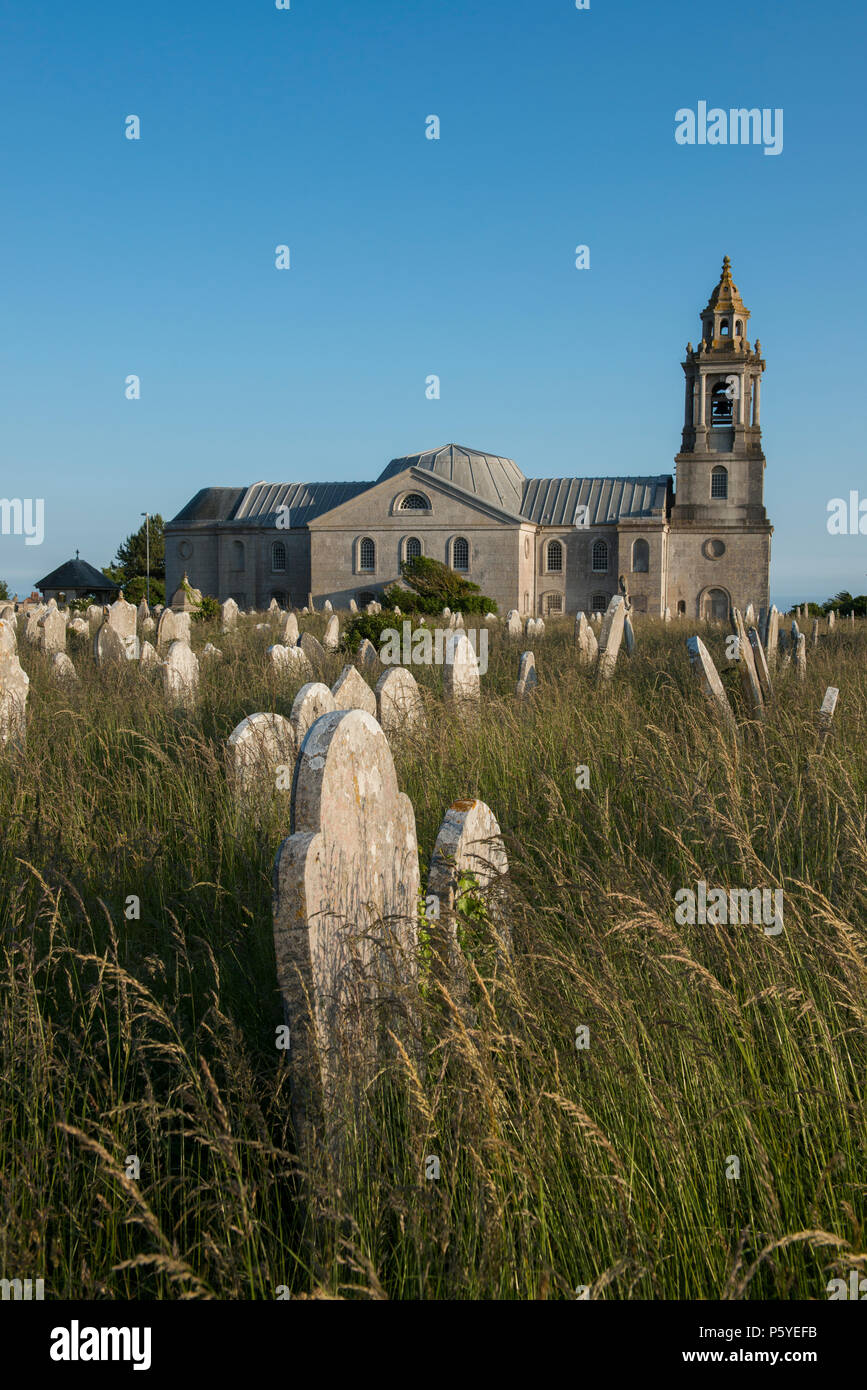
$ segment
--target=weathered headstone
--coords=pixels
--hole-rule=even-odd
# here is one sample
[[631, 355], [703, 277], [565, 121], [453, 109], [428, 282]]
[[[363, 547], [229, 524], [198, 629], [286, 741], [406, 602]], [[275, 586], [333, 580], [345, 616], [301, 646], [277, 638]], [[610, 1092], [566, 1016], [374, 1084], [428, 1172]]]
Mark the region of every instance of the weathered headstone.
[[612, 597], [607, 609], [599, 635], [596, 674], [598, 680], [609, 679], [613, 676], [624, 632], [626, 613], [626, 608], [623, 596], [619, 594]]
[[108, 621], [118, 634], [123, 645], [127, 660], [137, 660], [139, 656], [139, 640], [137, 634], [137, 611], [134, 605], [123, 600], [122, 591], [120, 596], [108, 609]]
[[[429, 917], [433, 942], [434, 968], [455, 1001], [465, 1011], [470, 993], [468, 972], [459, 940], [459, 920], [469, 906], [476, 921], [481, 917], [491, 928], [496, 956], [502, 959], [512, 953], [511, 935], [499, 897], [508, 871], [508, 861], [498, 822], [490, 809], [483, 801], [462, 798], [450, 806], [441, 824], [431, 858], [426, 897], [437, 899], [439, 911]], [[461, 891], [469, 878], [472, 886]]]
[[311, 614], [315, 612], [314, 602], [312, 593], [308, 593], [308, 609]]
[[137, 608], [137, 617], [139, 622], [143, 622], [151, 616], [149, 607], [146, 598], [143, 596]]
[[665, 606], [664, 611], [663, 618], [665, 623], [669, 623], [671, 620], [671, 611], [669, 606]]
[[352, 613], [358, 613], [358, 606], [354, 598], [349, 600], [349, 611]]
[[379, 661], [378, 653], [372, 642], [364, 636], [361, 641], [358, 648], [357, 655], [359, 663], [362, 667], [373, 669], [378, 665]]
[[737, 661], [739, 678], [747, 705], [757, 717], [761, 717], [764, 710], [764, 701], [752, 649], [745, 628], [742, 615], [739, 609], [733, 608], [731, 612], [732, 627], [738, 638], [738, 652]]
[[480, 679], [478, 662], [475, 653], [465, 632], [454, 632], [447, 638], [445, 649], [445, 663], [443, 669], [443, 685], [445, 698], [450, 701], [477, 703], [480, 698]]
[[731, 733], [737, 735], [737, 727], [733, 712], [715, 665], [700, 637], [694, 636], [687, 639], [687, 648], [692, 669], [700, 684], [702, 692], [711, 708], [723, 718]]
[[53, 654], [50, 670], [53, 679], [62, 684], [72, 684], [78, 681], [78, 676], [72, 661], [65, 651], [58, 651]]
[[506, 630], [509, 637], [520, 637], [523, 633], [523, 627], [520, 615], [516, 609], [511, 609], [507, 615], [506, 626]]
[[836, 625], [836, 613], [833, 609], [828, 612], [828, 628], [829, 632], [833, 632]]
[[87, 607], [85, 613], [85, 617], [91, 632], [94, 636], [99, 629], [103, 621], [104, 616], [102, 607], [92, 604]]
[[0, 654], [17, 651], [17, 636], [15, 626], [13, 622], [7, 619], [0, 619]]
[[94, 659], [100, 667], [117, 662], [127, 660], [127, 651], [123, 641], [116, 628], [112, 625], [106, 611], [106, 616], [101, 626], [94, 637]]
[[297, 617], [294, 611], [289, 611], [282, 623], [280, 633], [280, 640], [284, 646], [293, 646], [297, 645], [299, 637], [299, 629]]
[[817, 750], [821, 754], [830, 730], [839, 694], [839, 689], [834, 687], [827, 687], [819, 714], [819, 726]]
[[312, 672], [311, 663], [304, 649], [298, 646], [288, 647], [281, 644], [274, 644], [267, 649], [267, 657], [270, 669], [277, 675], [290, 677], [307, 676]]
[[339, 619], [337, 615], [332, 613], [328, 619], [323, 637], [322, 645], [326, 651], [333, 652], [337, 651], [339, 647]]
[[175, 640], [186, 642], [189, 646], [191, 634], [191, 614], [187, 612], [176, 612], [170, 607], [165, 607], [161, 613], [157, 624], [156, 635], [156, 646], [158, 651], [162, 652]]
[[280, 845], [274, 866], [274, 927], [278, 977], [292, 1042], [288, 1054], [294, 1127], [301, 1152], [323, 1144], [335, 1155], [364, 1123], [365, 1096], [392, 1049], [387, 1034], [400, 1035], [404, 1018], [412, 1013], [417, 975], [419, 866], [414, 813], [408, 798], [400, 792], [387, 739], [371, 714], [354, 708], [325, 714], [311, 728], [299, 753], [292, 791], [291, 836]]
[[777, 662], [779, 643], [779, 619], [780, 615], [776, 607], [772, 606], [768, 613], [767, 632], [765, 643], [767, 664], [770, 675], [773, 676]]
[[230, 597], [221, 604], [221, 612], [222, 630], [225, 632], [231, 631], [236, 626], [239, 613], [239, 607], [236, 601]]
[[812, 644], [815, 648], [819, 643], [819, 619], [817, 618], [813, 620], [811, 638], [812, 636]]
[[321, 669], [326, 657], [325, 651], [321, 644], [315, 636], [307, 631], [300, 636], [299, 645], [314, 671]]
[[307, 732], [314, 722], [322, 715], [333, 711], [336, 707], [333, 695], [328, 686], [319, 682], [308, 682], [300, 688], [295, 698], [289, 718], [295, 740], [295, 747], [299, 749]]
[[329, 614], [333, 612], [333, 606], [330, 599], [325, 599], [323, 606], [323, 611]]
[[756, 621], [754, 607], [751, 601], [749, 602], [746, 607], [744, 614], [744, 623], [748, 632], [750, 627], [751, 626], [755, 626]]
[[159, 658], [155, 648], [149, 641], [145, 640], [141, 645], [140, 660], [139, 664], [141, 670], [154, 670], [158, 668], [160, 664]]
[[417, 682], [409, 671], [400, 667], [391, 667], [380, 679], [375, 688], [377, 718], [386, 734], [392, 735], [406, 729], [423, 727], [427, 724], [424, 707]]
[[575, 632], [575, 640], [578, 651], [579, 664], [584, 667], [589, 667], [594, 664], [597, 656], [598, 648], [597, 638], [583, 611], [579, 611], [576, 615]]
[[0, 749], [14, 743], [23, 747], [26, 736], [26, 706], [29, 683], [29, 677], [21, 666], [16, 651], [0, 650]]
[[297, 748], [295, 734], [290, 721], [277, 713], [262, 712], [252, 714], [240, 722], [229, 736], [227, 743], [230, 759], [230, 775], [236, 796], [244, 796], [259, 788], [267, 787], [271, 790], [290, 790]]
[[518, 700], [525, 700], [532, 694], [538, 683], [534, 653], [526, 650], [520, 657], [518, 679], [516, 685], [516, 696]]
[[794, 660], [799, 679], [803, 681], [806, 679], [807, 668], [806, 649], [806, 634], [800, 633], [794, 648]]
[[221, 660], [223, 656], [222, 651], [209, 641], [205, 646], [202, 652], [202, 659], [213, 660]]
[[629, 613], [626, 613], [624, 620], [624, 639], [627, 655], [631, 656], [634, 652], [635, 646], [635, 638], [634, 631]]
[[764, 702], [769, 703], [773, 697], [772, 683], [763, 647], [756, 628], [752, 625], [748, 631], [748, 637], [751, 647], [756, 674]]
[[354, 666], [346, 665], [332, 689], [332, 693], [336, 709], [359, 709], [365, 711], [375, 718], [377, 707], [375, 695]]
[[175, 639], [170, 643], [167, 654], [160, 668], [166, 696], [173, 705], [187, 709], [193, 708], [198, 694], [199, 676], [199, 661], [187, 643], [179, 639]]
[[275, 613], [280, 611], [280, 606], [276, 598], [271, 598], [268, 609], [269, 613]]
[[55, 607], [47, 611], [39, 621], [39, 644], [42, 651], [47, 655], [64, 652], [66, 647], [66, 631], [67, 621], [65, 616]]

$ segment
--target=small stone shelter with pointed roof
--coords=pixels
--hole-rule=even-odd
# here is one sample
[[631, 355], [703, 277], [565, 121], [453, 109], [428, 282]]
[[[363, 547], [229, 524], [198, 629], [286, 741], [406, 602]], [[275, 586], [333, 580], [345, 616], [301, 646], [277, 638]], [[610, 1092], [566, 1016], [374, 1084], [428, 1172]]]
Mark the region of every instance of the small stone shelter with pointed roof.
[[109, 603], [115, 600], [121, 587], [90, 564], [81, 560], [77, 551], [75, 558], [66, 562], [36, 583], [36, 587], [46, 601], [52, 598], [58, 601], [62, 598], [72, 600], [92, 595], [97, 602]]

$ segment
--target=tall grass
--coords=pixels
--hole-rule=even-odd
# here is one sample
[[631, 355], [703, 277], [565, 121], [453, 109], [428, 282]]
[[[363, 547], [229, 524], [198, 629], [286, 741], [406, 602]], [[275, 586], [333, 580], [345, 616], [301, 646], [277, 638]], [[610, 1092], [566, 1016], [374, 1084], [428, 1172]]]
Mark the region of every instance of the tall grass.
[[[569, 622], [533, 641], [541, 682], [531, 702], [515, 704], [518, 645], [493, 632], [479, 720], [463, 721], [439, 701], [440, 671], [415, 668], [430, 704], [429, 730], [394, 742], [398, 779], [414, 805], [424, 870], [446, 807], [459, 796], [481, 797], [499, 818], [511, 863], [507, 913], [516, 948], [513, 971], [496, 994], [479, 978], [474, 1027], [436, 988], [420, 1003], [421, 1059], [400, 1055], [368, 1098], [367, 1117], [339, 1171], [294, 1151], [285, 1056], [274, 1045], [282, 1015], [271, 934], [271, 873], [275, 851], [290, 827], [287, 791], [242, 808], [232, 798], [224, 760], [225, 739], [242, 717], [260, 709], [288, 714], [298, 682], [276, 686], [264, 660], [265, 638], [244, 621], [230, 638], [204, 626], [193, 637], [223, 647], [224, 661], [205, 665], [197, 711], [176, 716], [137, 667], [96, 671], [86, 648], [71, 650], [81, 683], [62, 692], [39, 653], [22, 654], [31, 678], [27, 752], [0, 757], [0, 1274], [45, 1279], [47, 1297], [273, 1298], [281, 1285], [295, 1297], [484, 1298], [574, 1297], [577, 1286], [613, 1298], [824, 1298], [827, 1280], [864, 1266], [867, 828], [867, 633], [843, 629], [809, 650], [807, 680], [779, 671], [776, 702], [762, 724], [749, 719], [732, 673], [724, 675], [743, 728], [738, 754], [705, 706], [688, 666], [682, 627], [637, 620], [637, 651], [601, 690], [577, 666]], [[675, 924], [674, 893], [702, 879], [712, 886], [784, 889], [784, 930]], [[827, 684], [841, 687], [833, 734], [816, 756], [816, 712]], [[698, 628], [722, 670], [722, 629]], [[576, 765], [588, 765], [590, 788], [575, 789]], [[440, 1180], [424, 1177], [429, 1155], [440, 1158]], [[589, 1048], [576, 1049], [578, 1026], [589, 1027]], [[325, 675], [332, 684], [343, 661], [332, 657]]]

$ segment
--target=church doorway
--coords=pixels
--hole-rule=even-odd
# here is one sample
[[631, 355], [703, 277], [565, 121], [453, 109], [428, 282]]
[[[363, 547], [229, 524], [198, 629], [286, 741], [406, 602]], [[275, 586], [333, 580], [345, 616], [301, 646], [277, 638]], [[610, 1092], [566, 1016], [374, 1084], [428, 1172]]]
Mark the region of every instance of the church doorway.
[[730, 609], [729, 595], [723, 590], [714, 588], [707, 591], [703, 598], [703, 616], [705, 620], [727, 621]]

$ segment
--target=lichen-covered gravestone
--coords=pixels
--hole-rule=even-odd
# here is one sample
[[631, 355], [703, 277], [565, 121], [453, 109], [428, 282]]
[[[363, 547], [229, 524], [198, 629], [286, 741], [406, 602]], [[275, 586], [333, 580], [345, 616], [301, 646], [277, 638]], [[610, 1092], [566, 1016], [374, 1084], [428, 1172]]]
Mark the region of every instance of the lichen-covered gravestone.
[[17, 636], [14, 622], [7, 619], [0, 619], [0, 656], [5, 652], [11, 652], [13, 653], [17, 651]]
[[538, 683], [534, 653], [530, 651], [525, 651], [520, 658], [518, 678], [516, 685], [516, 696], [518, 700], [524, 701], [533, 693]]
[[419, 867], [414, 812], [407, 796], [399, 791], [392, 756], [384, 733], [370, 714], [354, 708], [325, 714], [310, 729], [299, 754], [292, 791], [291, 834], [278, 849], [274, 869], [274, 932], [278, 975], [290, 1037], [288, 1056], [294, 1126], [300, 1150], [326, 1145], [334, 1156], [363, 1123], [366, 1097], [391, 1049], [389, 1029], [399, 1036], [414, 1004], [417, 977]]
[[39, 621], [39, 644], [44, 654], [52, 656], [56, 653], [64, 652], [66, 645], [66, 633], [67, 621], [65, 616], [55, 607], [47, 611]]
[[375, 718], [376, 714], [376, 697], [354, 666], [346, 665], [332, 689], [332, 694], [336, 709], [362, 709]]
[[377, 717], [386, 734], [394, 734], [406, 729], [426, 727], [426, 719], [420, 691], [415, 678], [404, 668], [396, 667], [388, 670], [379, 680], [375, 689]]
[[160, 652], [168, 648], [172, 641], [178, 640], [189, 644], [191, 633], [191, 614], [187, 612], [175, 612], [171, 607], [165, 607], [161, 613], [158, 621], [156, 633], [156, 648]]
[[270, 669], [278, 675], [287, 677], [306, 676], [311, 673], [311, 665], [305, 652], [301, 647], [294, 646], [290, 647], [276, 644], [268, 648], [267, 655]]
[[65, 651], [58, 651], [53, 655], [50, 669], [53, 679], [60, 684], [72, 685], [78, 681], [78, 676], [72, 661]]
[[282, 644], [288, 646], [293, 646], [297, 645], [299, 637], [299, 630], [297, 616], [293, 611], [290, 611], [283, 620], [280, 634]]
[[779, 612], [776, 607], [772, 605], [768, 615], [765, 645], [768, 670], [772, 677], [776, 667], [779, 645]]
[[332, 613], [327, 621], [322, 644], [325, 650], [331, 652], [337, 651], [339, 646], [339, 619], [337, 615]]
[[507, 615], [506, 626], [506, 630], [509, 637], [518, 637], [522, 635], [523, 631], [522, 621], [520, 615], [517, 610], [511, 609]]
[[584, 667], [592, 666], [596, 659], [598, 650], [597, 638], [583, 611], [579, 611], [576, 616], [575, 631], [575, 640], [578, 651], [579, 664]]
[[443, 685], [445, 698], [452, 702], [466, 705], [478, 704], [480, 697], [480, 679], [478, 662], [475, 653], [465, 632], [455, 632], [447, 638], [445, 650], [445, 663], [443, 669]]
[[315, 636], [307, 631], [301, 635], [299, 642], [300, 648], [304, 653], [314, 670], [321, 670], [326, 658], [326, 654], [321, 644]]
[[[297, 746], [292, 724], [278, 713], [259, 712], [245, 718], [232, 732], [227, 741], [230, 758], [230, 775], [235, 796], [246, 796], [257, 788], [273, 790], [290, 790]], [[278, 785], [282, 779], [284, 786]], [[284, 771], [281, 779], [280, 769]]]
[[221, 610], [222, 628], [223, 632], [228, 632], [235, 628], [239, 612], [239, 608], [237, 603], [233, 598], [229, 598], [221, 604]]
[[300, 688], [295, 698], [289, 718], [289, 722], [294, 734], [296, 749], [300, 747], [309, 728], [322, 715], [336, 709], [334, 698], [328, 686], [319, 682], [308, 682]]
[[165, 659], [161, 667], [165, 693], [170, 702], [176, 706], [189, 709], [194, 706], [198, 695], [199, 677], [199, 661], [186, 642], [176, 639], [171, 642]]
[[14, 743], [23, 746], [26, 732], [26, 707], [29, 678], [21, 666], [16, 651], [0, 650], [0, 749]]
[[100, 667], [127, 660], [127, 650], [121, 637], [107, 615], [96, 633], [94, 639], [94, 656], [97, 663]]
[[361, 641], [359, 645], [357, 654], [360, 665], [367, 668], [372, 669], [378, 664], [379, 660], [378, 654], [372, 642], [365, 637]]
[[108, 609], [108, 621], [111, 627], [116, 631], [122, 642], [126, 659], [131, 660], [139, 660], [139, 640], [137, 634], [137, 611], [134, 605], [124, 601], [122, 594]]
[[614, 595], [608, 605], [599, 635], [596, 674], [598, 680], [609, 679], [613, 676], [624, 632], [626, 613], [625, 601], [622, 595]]
[[704, 644], [697, 635], [687, 639], [687, 648], [692, 669], [698, 680], [703, 694], [711, 708], [722, 717], [731, 734], [737, 736], [737, 726], [731, 706], [714, 663]]

